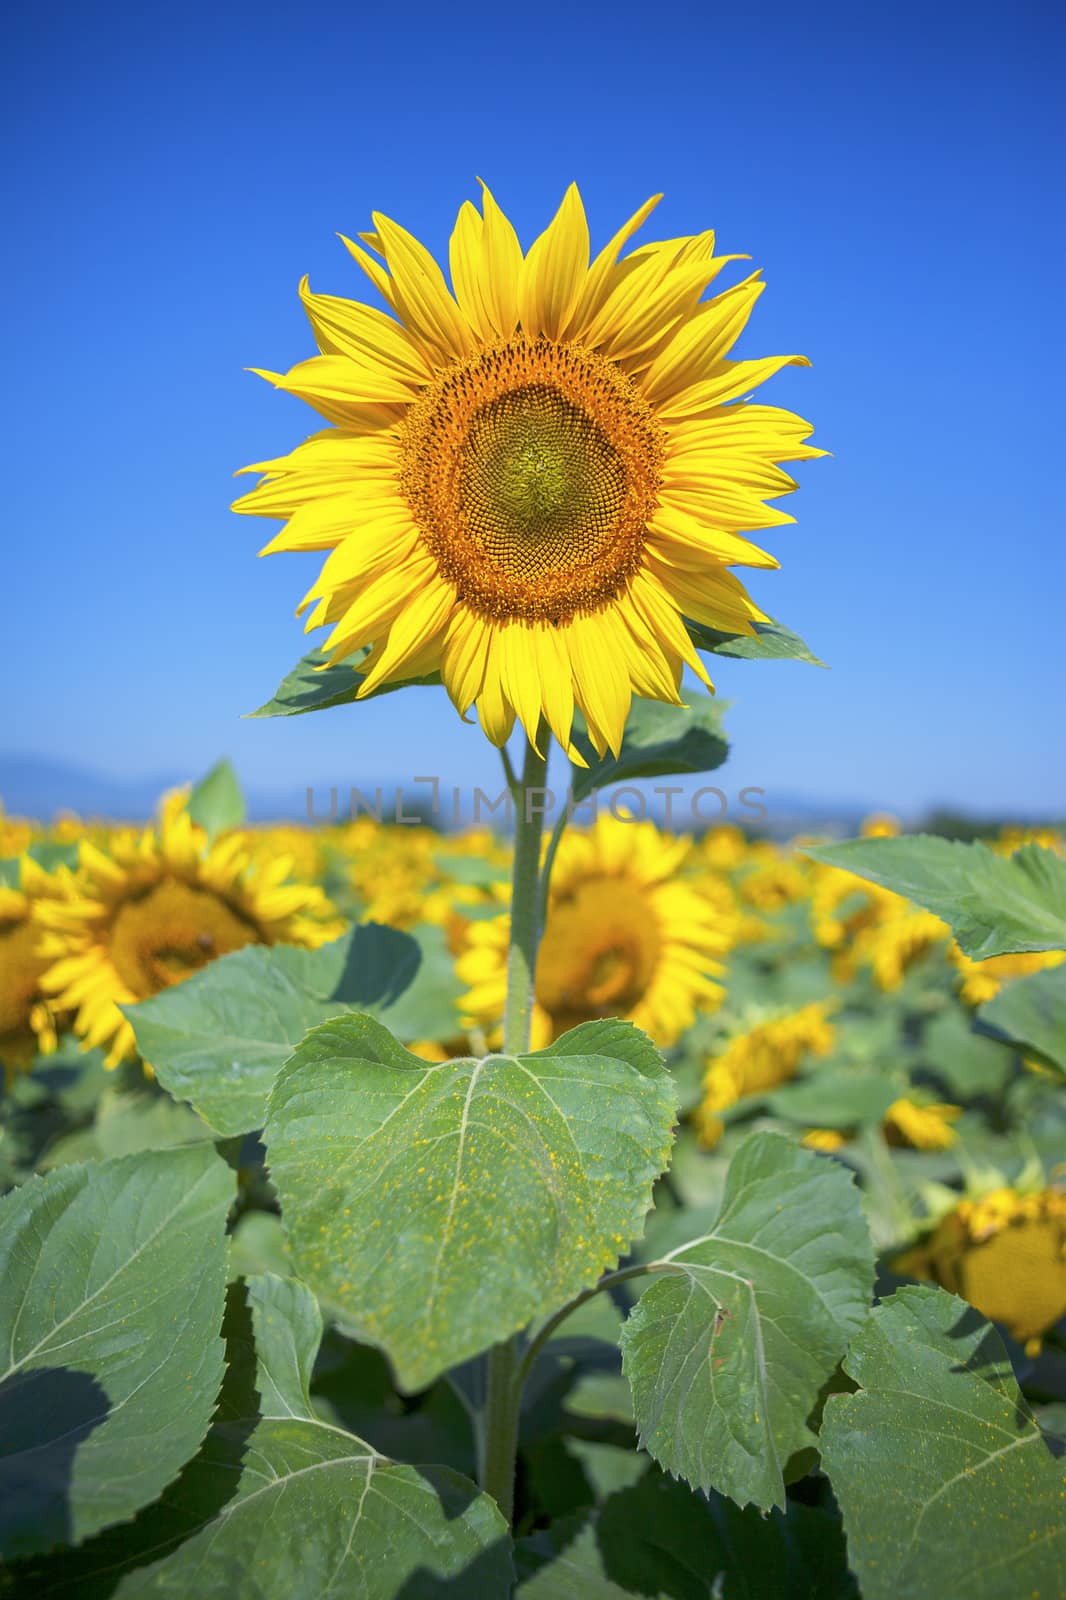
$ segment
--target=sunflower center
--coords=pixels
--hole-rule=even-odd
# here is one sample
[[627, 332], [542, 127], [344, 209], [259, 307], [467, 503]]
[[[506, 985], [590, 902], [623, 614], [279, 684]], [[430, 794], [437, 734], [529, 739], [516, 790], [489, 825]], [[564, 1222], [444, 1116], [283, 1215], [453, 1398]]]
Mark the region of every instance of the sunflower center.
[[606, 1016], [624, 1016], [632, 1012], [647, 993], [657, 969], [661, 947], [658, 928], [647, 900], [636, 887], [611, 876], [580, 883], [572, 894], [552, 906], [538, 955], [535, 985], [536, 1000], [551, 1016], [555, 1036], [583, 1021]]
[[461, 600], [487, 617], [560, 622], [612, 599], [639, 568], [648, 522], [657, 500], [663, 454], [661, 428], [630, 379], [614, 364], [576, 346], [518, 337], [450, 366], [410, 411], [405, 430], [401, 487], [443, 577], [454, 584]]
[[264, 942], [257, 927], [216, 894], [175, 879], [165, 879], [137, 898], [127, 901], [119, 908], [113, 925], [110, 952], [115, 969], [128, 988], [139, 997], [146, 997], [178, 982], [216, 958], [252, 943]]

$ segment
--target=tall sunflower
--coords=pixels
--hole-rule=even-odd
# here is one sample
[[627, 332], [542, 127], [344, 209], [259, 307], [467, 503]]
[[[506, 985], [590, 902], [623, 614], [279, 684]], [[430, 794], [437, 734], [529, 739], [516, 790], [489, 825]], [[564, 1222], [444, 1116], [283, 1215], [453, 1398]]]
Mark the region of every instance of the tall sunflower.
[[106, 852], [83, 840], [78, 874], [66, 874], [66, 896], [38, 904], [37, 915], [47, 930], [40, 948], [51, 960], [40, 982], [57, 1007], [74, 1013], [74, 1030], [88, 1047], [105, 1047], [109, 1068], [135, 1053], [133, 1028], [118, 1007], [140, 1001], [178, 982], [215, 959], [250, 944], [290, 943], [314, 948], [341, 933], [343, 924], [316, 885], [287, 882], [292, 864], [287, 857], [255, 858], [256, 842], [240, 832], [223, 836], [210, 845], [177, 799], [164, 808], [158, 829], [117, 833]]
[[268, 380], [311, 404], [331, 425], [286, 456], [242, 469], [266, 476], [234, 509], [288, 521], [264, 551], [332, 551], [299, 610], [311, 607], [306, 627], [331, 626], [324, 647], [334, 663], [369, 645], [360, 696], [385, 684], [438, 672], [461, 715], [474, 706], [490, 740], [504, 744], [517, 718], [534, 741], [542, 717], [568, 748], [575, 704], [583, 712], [596, 751], [617, 750], [633, 693], [676, 704], [685, 663], [711, 686], [682, 619], [746, 634], [764, 616], [729, 568], [779, 565], [741, 533], [795, 520], [764, 503], [797, 487], [777, 463], [822, 455], [806, 443], [812, 427], [796, 415], [745, 400], [754, 388], [800, 355], [728, 359], [762, 289], [758, 273], [707, 301], [701, 298], [733, 256], [716, 255], [713, 232], [622, 250], [661, 197], [643, 204], [590, 263], [589, 231], [580, 195], [572, 184], [549, 226], [524, 255], [514, 229], [485, 187], [482, 210], [463, 204], [450, 240], [451, 289], [430, 253], [397, 223], [375, 213], [375, 231], [343, 242], [394, 314], [299, 287], [321, 353]]
[[[580, 1022], [606, 1016], [626, 1017], [666, 1046], [672, 1044], [695, 1019], [697, 1008], [715, 1010], [724, 993], [715, 981], [731, 942], [733, 912], [697, 878], [687, 881], [678, 876], [693, 848], [690, 840], [664, 836], [652, 822], [630, 823], [603, 816], [589, 832], [566, 835], [554, 863], [549, 905], [535, 970], [532, 1046], [540, 1049]], [[461, 1003], [468, 1025], [494, 1029], [504, 1012], [509, 916], [469, 924], [466, 949], [457, 962], [457, 974], [469, 987]]]

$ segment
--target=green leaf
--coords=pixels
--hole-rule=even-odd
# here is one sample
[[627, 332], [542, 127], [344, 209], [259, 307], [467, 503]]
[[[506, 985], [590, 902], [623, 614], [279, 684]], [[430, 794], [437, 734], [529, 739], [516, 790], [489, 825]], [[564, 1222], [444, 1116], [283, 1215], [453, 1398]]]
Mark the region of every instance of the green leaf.
[[102, 1160], [146, 1151], [214, 1141], [213, 1132], [186, 1106], [178, 1104], [151, 1083], [129, 1092], [108, 1081], [101, 1091], [94, 1121], [90, 1126], [73, 1131], [50, 1144], [38, 1166], [44, 1172], [72, 1160]]
[[420, 957], [417, 943], [406, 933], [374, 924], [363, 924], [316, 952], [285, 946], [248, 946], [211, 963], [188, 979], [127, 1010], [141, 1052], [168, 1093], [191, 1104], [208, 1125], [223, 1136], [233, 1136], [262, 1127], [268, 1093], [280, 1069], [308, 1028], [346, 1011], [372, 1009], [387, 1015], [418, 972]]
[[753, 1103], [760, 1100], [773, 1115], [806, 1126], [848, 1129], [881, 1121], [890, 1104], [897, 1098], [899, 1086], [884, 1074], [848, 1073], [843, 1071], [817, 1070], [808, 1077], [785, 1085], [764, 1095], [751, 1097]]
[[1002, 1043], [974, 1031], [969, 1013], [957, 1004], [953, 1004], [932, 1019], [922, 1038], [920, 1052], [921, 1064], [943, 1081], [951, 1093], [967, 1098], [1000, 1092], [1014, 1071], [1014, 1053]]
[[1018, 1044], [1061, 1075], [1066, 1075], [1066, 964], [1011, 981], [991, 1000], [982, 1005], [977, 1014], [981, 1024], [994, 1030], [1001, 1037]]
[[604, 786], [661, 776], [707, 772], [725, 763], [729, 747], [721, 729], [722, 703], [700, 693], [689, 706], [673, 706], [652, 700], [635, 699], [625, 727], [621, 749], [617, 759], [609, 754], [603, 759], [598, 758], [579, 717], [575, 716], [574, 742], [590, 764], [587, 769], [573, 766], [571, 787], [574, 800], [579, 802]]
[[295, 1269], [360, 1338], [386, 1349], [404, 1389], [413, 1390], [567, 1301], [614, 1263], [639, 1231], [670, 1147], [674, 1086], [651, 1042], [628, 1023], [609, 1021], [583, 1024], [540, 1053], [428, 1064], [407, 1052], [380, 1023], [364, 1016], [341, 1017], [310, 1032], [274, 1086], [264, 1135]]
[[192, 821], [204, 828], [210, 842], [221, 832], [241, 827], [245, 819], [246, 810], [244, 798], [233, 767], [228, 760], [222, 759], [192, 789], [186, 806]]
[[[363, 648], [331, 667], [328, 652], [313, 650], [302, 658], [285, 677], [270, 700], [249, 715], [253, 717], [292, 716], [354, 703], [365, 676], [356, 669], [369, 654], [369, 648]], [[408, 687], [440, 685], [439, 673], [400, 682], [391, 681], [372, 691], [367, 699]]]
[[425, 1600], [448, 1594], [504, 1600], [511, 1582], [510, 1540], [495, 1504], [458, 1473], [440, 1467], [416, 1468], [389, 1461], [362, 1440], [313, 1416], [306, 1394], [321, 1328], [319, 1311], [307, 1288], [291, 1279], [251, 1278], [246, 1295], [232, 1291], [226, 1322], [228, 1370], [216, 1421], [201, 1451], [171, 1487], [128, 1528], [106, 1532], [79, 1551], [22, 1569], [23, 1591], [37, 1600], [139, 1600], [162, 1595], [177, 1600], [296, 1600], [333, 1594], [368, 1600]]
[[743, 659], [791, 659], [825, 667], [825, 663], [818, 658], [798, 635], [782, 625], [772, 621], [752, 624], [756, 632], [752, 635], [732, 635], [686, 619], [686, 627], [697, 648], [703, 651]]
[[766, 1519], [753, 1509], [742, 1510], [720, 1497], [705, 1498], [653, 1469], [634, 1485], [610, 1495], [596, 1515], [551, 1527], [520, 1542], [516, 1550], [519, 1600], [620, 1600], [632, 1596], [678, 1597], [682, 1600], [857, 1600], [857, 1589], [847, 1570], [844, 1537], [838, 1520], [825, 1511], [794, 1503]]
[[858, 839], [839, 844], [807, 848], [805, 853], [817, 860], [847, 870], [899, 893], [947, 921], [964, 953], [977, 960], [1007, 953], [1066, 949], [1066, 861], [1050, 850], [1029, 843], [1009, 857], [999, 856], [981, 841], [966, 843], [925, 835], [907, 837]]
[[231, 1280], [241, 1276], [248, 1277], [261, 1273], [270, 1272], [284, 1276], [289, 1270], [280, 1216], [272, 1212], [248, 1210], [238, 1220], [230, 1237], [229, 1276]]
[[297, 1417], [318, 1422], [310, 1397], [310, 1383], [315, 1359], [322, 1337], [322, 1319], [318, 1304], [310, 1290], [294, 1278], [267, 1273], [247, 1279], [247, 1294], [252, 1316], [256, 1357], [256, 1386], [261, 1416], [269, 1418]]
[[60, 867], [65, 867], [73, 871], [78, 867], [80, 849], [77, 841], [66, 843], [48, 840], [37, 840], [29, 846], [27, 854], [49, 873], [54, 873]]
[[221, 1325], [225, 1276], [225, 1223], [234, 1188], [233, 1175], [210, 1148], [196, 1146], [82, 1167], [67, 1167], [28, 1182], [1, 1203], [0, 1262], [6, 1289], [0, 1309], [0, 1345], [10, 1353], [0, 1376], [0, 1436], [4, 1440], [0, 1479], [0, 1547], [6, 1555], [24, 1555], [62, 1543], [76, 1543], [108, 1524], [127, 1519], [156, 1496], [198, 1448], [208, 1428], [222, 1374]]
[[823, 1386], [868, 1310], [874, 1267], [871, 1241], [851, 1173], [775, 1134], [756, 1134], [742, 1144], [730, 1165], [721, 1212], [712, 1233], [664, 1257], [667, 1269], [642, 1294], [622, 1331], [623, 1368], [631, 1382], [642, 1445], [668, 1470], [705, 1489], [713, 1487], [743, 1505], [750, 1501], [763, 1508], [785, 1505], [784, 1467], [791, 1455], [815, 1442], [807, 1421]]
[[971, 1600], [1018, 1600], [1022, 1596], [1057, 1596], [1066, 1564], [1066, 1483], [1022, 1397], [999, 1335], [970, 1306], [939, 1288], [906, 1287], [882, 1303], [851, 1347], [844, 1368], [861, 1387], [860, 1393], [832, 1396], [826, 1405], [821, 1436], [821, 1454], [843, 1514], [850, 1559], [866, 1600], [941, 1600], [948, 1595], [965, 1595]]

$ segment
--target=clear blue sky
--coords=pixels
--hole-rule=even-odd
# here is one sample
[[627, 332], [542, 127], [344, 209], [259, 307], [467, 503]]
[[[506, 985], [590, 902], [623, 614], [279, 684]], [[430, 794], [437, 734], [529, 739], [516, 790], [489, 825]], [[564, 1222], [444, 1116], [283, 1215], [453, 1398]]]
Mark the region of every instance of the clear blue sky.
[[260, 789], [437, 771], [452, 781], [495, 776], [494, 757], [440, 698], [424, 692], [286, 723], [242, 722], [307, 645], [293, 613], [315, 559], [254, 556], [270, 526], [229, 514], [235, 467], [287, 450], [316, 425], [312, 412], [242, 370], [254, 364], [281, 370], [312, 352], [296, 281], [339, 294], [363, 292], [335, 232], [355, 233], [380, 208], [443, 252], [457, 206], [483, 174], [529, 243], [576, 177], [599, 242], [652, 191], [667, 192], [651, 231], [672, 235], [714, 226], [725, 250], [749, 253], [769, 282], [744, 341], [745, 354], [805, 351], [814, 367], [786, 371], [763, 393], [813, 419], [834, 458], [804, 467], [795, 527], [773, 532], [782, 571], [753, 575], [756, 598], [806, 637], [833, 668], [723, 662], [717, 675], [735, 745], [727, 782], [914, 808], [926, 801], [1061, 810], [1064, 801], [1062, 435], [1062, 13], [1057, 4], [706, 5], [369, 6], [23, 7], [8, 28], [5, 316], [7, 679], [0, 750], [59, 758], [118, 775], [197, 771], [225, 751]]

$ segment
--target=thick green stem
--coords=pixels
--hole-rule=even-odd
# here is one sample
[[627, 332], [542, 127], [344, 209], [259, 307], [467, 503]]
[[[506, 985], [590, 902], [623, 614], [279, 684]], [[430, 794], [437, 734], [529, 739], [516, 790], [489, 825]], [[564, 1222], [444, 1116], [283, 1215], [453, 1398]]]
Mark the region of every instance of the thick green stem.
[[545, 792], [546, 760], [539, 755], [531, 743], [527, 743], [521, 782], [515, 788], [515, 836], [512, 880], [510, 941], [508, 954], [506, 1003], [503, 1032], [503, 1051], [509, 1054], [521, 1053], [529, 1048], [535, 965], [540, 932], [539, 873]]
[[[503, 1052], [519, 1054], [529, 1049], [535, 967], [540, 930], [539, 869], [545, 793], [546, 760], [527, 742], [521, 782], [512, 784], [515, 809], [515, 832], [506, 1002], [503, 1031]], [[495, 1346], [488, 1354], [488, 1381], [481, 1454], [481, 1486], [492, 1495], [508, 1523], [513, 1519], [514, 1485], [522, 1387], [519, 1372], [520, 1351], [517, 1337]]]
[[517, 1339], [511, 1338], [492, 1348], [487, 1357], [488, 1379], [481, 1459], [481, 1486], [492, 1496], [509, 1525], [513, 1521], [516, 1462], [522, 1390], [517, 1371], [519, 1358]]

